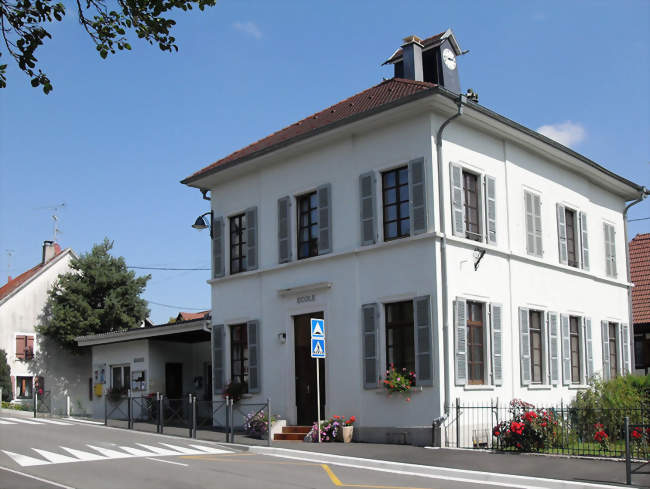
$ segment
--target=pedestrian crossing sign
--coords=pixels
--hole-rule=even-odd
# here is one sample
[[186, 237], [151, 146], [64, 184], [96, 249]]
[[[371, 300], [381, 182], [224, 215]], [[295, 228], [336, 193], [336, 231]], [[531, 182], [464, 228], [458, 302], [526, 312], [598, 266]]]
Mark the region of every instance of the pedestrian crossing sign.
[[325, 324], [323, 319], [311, 318], [311, 339], [320, 338], [325, 338]]
[[311, 338], [311, 358], [326, 358], [326, 353], [325, 338]]

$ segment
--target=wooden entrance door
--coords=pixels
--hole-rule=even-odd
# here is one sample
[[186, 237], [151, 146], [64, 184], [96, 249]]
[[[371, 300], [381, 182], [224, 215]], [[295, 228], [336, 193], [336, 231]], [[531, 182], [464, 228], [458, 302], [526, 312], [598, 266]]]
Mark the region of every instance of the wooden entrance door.
[[181, 399], [183, 396], [183, 390], [182, 381], [183, 377], [182, 372], [182, 363], [165, 363], [165, 386], [166, 394], [169, 399]]
[[[297, 424], [302, 425], [311, 425], [316, 421], [317, 415], [316, 365], [315, 359], [311, 358], [311, 335], [310, 318], [324, 319], [323, 312], [294, 316], [295, 371], [296, 400], [297, 410]], [[324, 417], [325, 397], [325, 359], [319, 359], [321, 418]]]

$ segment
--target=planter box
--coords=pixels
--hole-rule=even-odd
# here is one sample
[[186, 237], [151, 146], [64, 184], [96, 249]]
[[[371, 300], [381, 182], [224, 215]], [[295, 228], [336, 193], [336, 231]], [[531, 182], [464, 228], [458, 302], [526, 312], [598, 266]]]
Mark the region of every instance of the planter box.
[[[273, 441], [275, 434], [282, 433], [282, 428], [287, 426], [287, 421], [285, 420], [277, 420], [271, 423], [271, 428], [270, 433], [272, 437]], [[267, 431], [262, 437], [262, 439], [268, 439], [268, 437], [269, 433]]]
[[343, 426], [337, 433], [337, 435], [336, 440], [340, 442], [346, 443], [350, 443], [352, 441], [354, 426]]

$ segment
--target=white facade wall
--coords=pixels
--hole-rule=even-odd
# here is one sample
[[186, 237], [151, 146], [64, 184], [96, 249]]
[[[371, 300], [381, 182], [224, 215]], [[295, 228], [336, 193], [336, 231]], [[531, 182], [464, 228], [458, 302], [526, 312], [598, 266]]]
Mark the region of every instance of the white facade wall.
[[[444, 359], [440, 277], [440, 238], [435, 134], [444, 118], [428, 111], [401, 119], [385, 117], [385, 123], [356, 124], [325, 140], [269, 156], [252, 170], [241, 169], [210, 186], [214, 216], [224, 216], [226, 277], [212, 280], [212, 323], [230, 325], [260, 319], [261, 353], [261, 392], [253, 397], [273, 399], [273, 411], [295, 423], [296, 415], [293, 315], [323, 311], [327, 326], [326, 415], [356, 415], [362, 438], [384, 441], [411, 428], [430, 427], [433, 419], [444, 413], [444, 369], [448, 368], [451, 385], [448, 403], [459, 397], [470, 402], [496, 398], [506, 402], [516, 396], [534, 402], [555, 402], [575, 396], [575, 387], [522, 387], [520, 376], [518, 307], [526, 307], [592, 318], [594, 371], [601, 371], [600, 320], [629, 323], [625, 277], [625, 239], [623, 231], [623, 198], [544, 157], [513, 142], [466, 125], [462, 117], [448, 126], [443, 147], [443, 181], [446, 222], [449, 313], [449, 357]], [[382, 388], [363, 389], [362, 364], [361, 305], [368, 303], [389, 303], [425, 295], [432, 296], [434, 384], [413, 394], [409, 403], [401, 396], [388, 397]], [[379, 172], [403, 165], [415, 158], [425, 159], [428, 230], [420, 235], [383, 243], [380, 177], [377, 186], [379, 242], [375, 245], [360, 246], [359, 175], [369, 171]], [[453, 301], [456, 297], [503, 305], [504, 378], [502, 386], [454, 386]], [[452, 237], [449, 174], [450, 161], [496, 178], [497, 245], [479, 244], [488, 251], [474, 272], [475, 241]], [[291, 204], [292, 262], [278, 265], [278, 199], [287, 195], [295, 197], [328, 182], [332, 186], [332, 253], [296, 261], [296, 205]], [[558, 201], [588, 214], [591, 267], [589, 272], [559, 264], [555, 207]], [[254, 206], [258, 208], [259, 269], [230, 276], [229, 272], [228, 218]], [[528, 257], [525, 249], [523, 188], [531, 188], [542, 195], [544, 256], [540, 258]], [[603, 220], [615, 224], [618, 279], [605, 277]], [[382, 307], [379, 326], [379, 366], [385, 366], [385, 333]], [[330, 286], [306, 292], [279, 293], [285, 289], [329, 282]], [[226, 333], [225, 361], [226, 383], [230, 377], [229, 337]], [[298, 296], [313, 295], [313, 302], [300, 301]], [[278, 337], [286, 332], [286, 345]]]
[[[61, 274], [67, 273], [70, 269], [69, 264], [72, 257], [70, 250], [65, 250], [35, 276], [6, 298], [0, 306], [0, 348], [6, 351], [13, 381], [18, 377], [44, 376], [45, 391], [50, 391], [52, 410], [61, 413], [65, 412], [67, 408], [66, 396], [70, 396], [72, 413], [86, 413], [89, 407], [88, 378], [87, 373], [89, 369], [90, 356], [82, 354], [73, 356], [64, 352], [57, 346], [36, 334], [35, 327], [40, 323], [49, 290]], [[34, 335], [34, 358], [30, 360], [21, 360], [16, 357], [16, 335]]]

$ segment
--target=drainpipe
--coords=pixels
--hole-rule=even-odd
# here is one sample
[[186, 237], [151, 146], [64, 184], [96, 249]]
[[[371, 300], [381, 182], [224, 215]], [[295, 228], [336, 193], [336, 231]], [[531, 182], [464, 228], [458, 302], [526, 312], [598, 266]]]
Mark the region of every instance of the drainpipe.
[[439, 128], [436, 134], [436, 151], [438, 175], [439, 218], [442, 237], [441, 240], [441, 284], [442, 288], [441, 292], [443, 331], [444, 373], [444, 382], [445, 386], [444, 399], [444, 411], [446, 416], [449, 412], [449, 400], [451, 395], [449, 354], [449, 344], [448, 333], [449, 329], [448, 320], [448, 296], [446, 246], [447, 248], [446, 231], [446, 226], [443, 184], [443, 165], [442, 142], [442, 134], [447, 125], [463, 114], [463, 106], [466, 102], [466, 95], [460, 95], [457, 100], [457, 113], [445, 120]]
[[[639, 197], [626, 206], [623, 214], [624, 220], [624, 231], [626, 246], [626, 262], [627, 282], [631, 284], [631, 272], [630, 263], [629, 244], [627, 220], [627, 214], [629, 209], [633, 206], [643, 201], [650, 194], [650, 190], [645, 187], [642, 187]], [[628, 344], [630, 348], [630, 357], [631, 361], [630, 366], [631, 371], [633, 371], [635, 366], [634, 330], [632, 303], [632, 287], [628, 285], [628, 310], [630, 325], [628, 331], [629, 336], [628, 340]]]

